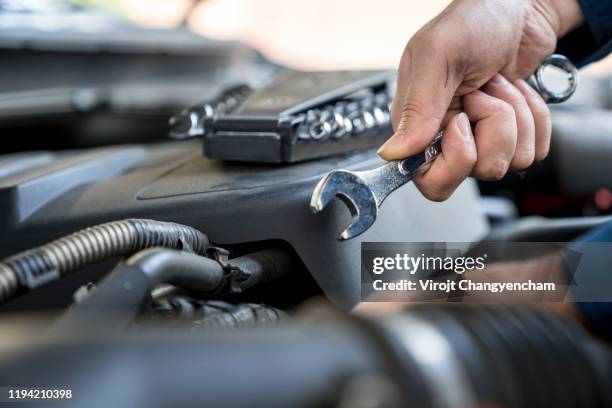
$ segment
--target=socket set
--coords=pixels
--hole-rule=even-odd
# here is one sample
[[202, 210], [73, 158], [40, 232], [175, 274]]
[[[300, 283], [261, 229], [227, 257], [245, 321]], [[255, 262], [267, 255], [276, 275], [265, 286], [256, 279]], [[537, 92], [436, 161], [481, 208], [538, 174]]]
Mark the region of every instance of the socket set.
[[223, 93], [217, 101], [198, 104], [171, 119], [172, 135], [177, 138], [203, 136], [205, 156], [209, 158], [236, 161], [272, 163], [290, 163], [380, 146], [392, 133], [389, 109], [395, 76], [392, 71], [361, 71], [305, 72], [282, 69], [269, 84], [254, 90], [245, 86], [234, 87]]

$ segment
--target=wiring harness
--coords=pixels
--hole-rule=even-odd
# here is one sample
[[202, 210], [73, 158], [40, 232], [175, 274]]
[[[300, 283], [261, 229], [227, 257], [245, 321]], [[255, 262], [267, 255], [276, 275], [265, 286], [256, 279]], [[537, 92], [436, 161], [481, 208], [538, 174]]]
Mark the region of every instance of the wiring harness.
[[33, 289], [81, 268], [110, 258], [130, 255], [145, 248], [158, 247], [177, 249], [203, 255], [209, 247], [209, 240], [203, 233], [194, 228], [180, 224], [144, 219], [127, 219], [102, 224], [79, 231], [41, 246], [7, 258], [0, 263], [0, 303], [8, 301], [21, 291]]

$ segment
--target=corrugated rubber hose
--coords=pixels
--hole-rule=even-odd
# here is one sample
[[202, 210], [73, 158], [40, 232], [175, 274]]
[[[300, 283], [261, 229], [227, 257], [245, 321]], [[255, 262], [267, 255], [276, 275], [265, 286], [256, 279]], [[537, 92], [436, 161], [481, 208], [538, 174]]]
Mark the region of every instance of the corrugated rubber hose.
[[0, 262], [0, 303], [10, 300], [21, 290], [30, 290], [88, 265], [115, 257], [130, 255], [142, 249], [154, 247], [181, 249], [203, 255], [209, 245], [209, 240], [203, 233], [194, 228], [180, 224], [144, 219], [127, 219], [102, 224], [79, 231], [36, 248], [12, 256]]

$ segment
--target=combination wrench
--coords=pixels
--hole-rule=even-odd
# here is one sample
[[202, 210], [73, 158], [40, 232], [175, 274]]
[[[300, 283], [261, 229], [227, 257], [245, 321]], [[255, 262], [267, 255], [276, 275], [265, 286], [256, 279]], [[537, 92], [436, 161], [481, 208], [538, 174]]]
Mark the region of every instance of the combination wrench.
[[[377, 168], [363, 171], [353, 171], [341, 169], [331, 171], [319, 181], [311, 197], [310, 208], [315, 213], [320, 211], [336, 196], [346, 204], [353, 217], [352, 221], [338, 236], [338, 240], [347, 240], [355, 237], [363, 233], [372, 226], [376, 219], [380, 208], [385, 199], [394, 191], [425, 171], [441, 150], [441, 141], [444, 134], [443, 129], [435, 137], [432, 143], [421, 153], [406, 159], [398, 161], [390, 161]], [[544, 61], [527, 81], [542, 97], [545, 102], [552, 104], [564, 102], [574, 94], [578, 84], [578, 74], [577, 69], [571, 61], [562, 55], [553, 54]], [[543, 79], [544, 70], [551, 66], [556, 67], [567, 74], [567, 86], [563, 92], [555, 92], [546, 86]]]

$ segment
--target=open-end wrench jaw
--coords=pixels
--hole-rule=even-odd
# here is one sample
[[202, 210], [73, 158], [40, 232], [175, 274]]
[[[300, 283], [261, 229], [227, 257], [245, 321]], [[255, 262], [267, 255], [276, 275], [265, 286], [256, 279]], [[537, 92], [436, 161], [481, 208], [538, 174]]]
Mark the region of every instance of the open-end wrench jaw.
[[353, 171], [342, 169], [332, 171], [320, 180], [313, 193], [310, 205], [312, 211], [316, 213], [322, 210], [332, 198], [337, 197], [346, 204], [353, 217], [352, 221], [338, 236], [338, 240], [347, 240], [355, 237], [363, 233], [372, 226], [377, 217], [380, 206], [390, 193], [411, 180], [425, 170], [440, 150], [440, 141], [444, 132], [440, 132], [435, 138], [433, 143], [423, 152], [404, 160], [385, 162], [377, 168], [361, 171]]
[[337, 238], [342, 241], [353, 238], [363, 233], [373, 224], [376, 219], [378, 211], [378, 205], [375, 197], [372, 191], [363, 179], [355, 172], [347, 170], [337, 170], [331, 172], [321, 180], [317, 185], [311, 199], [310, 206], [311, 210], [315, 213], [320, 211], [335, 197], [339, 198], [348, 208], [352, 216], [352, 222], [344, 228]]

